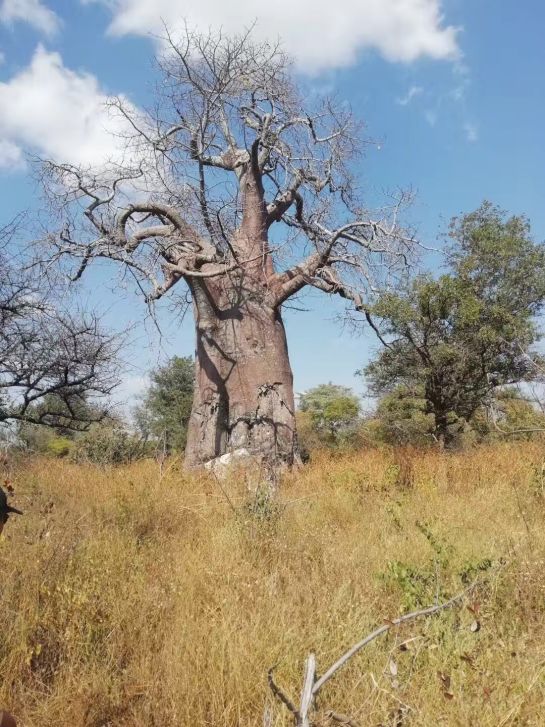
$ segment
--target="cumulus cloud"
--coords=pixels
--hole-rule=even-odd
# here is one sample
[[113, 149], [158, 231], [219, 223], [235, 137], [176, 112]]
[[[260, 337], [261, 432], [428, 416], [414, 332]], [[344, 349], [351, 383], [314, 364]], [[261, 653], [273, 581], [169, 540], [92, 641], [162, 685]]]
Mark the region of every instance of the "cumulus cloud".
[[19, 166], [22, 161], [22, 149], [28, 150], [53, 160], [87, 165], [95, 165], [120, 155], [121, 144], [115, 134], [122, 131], [124, 123], [119, 117], [113, 117], [104, 106], [107, 98], [94, 75], [83, 72], [76, 72], [65, 67], [60, 55], [38, 46], [29, 65], [9, 80], [0, 84], [0, 165], [11, 167]]
[[255, 32], [257, 37], [281, 38], [285, 48], [296, 60], [301, 70], [312, 72], [349, 65], [355, 61], [358, 53], [367, 49], [377, 51], [389, 61], [410, 62], [422, 57], [437, 59], [453, 59], [459, 55], [456, 28], [445, 24], [441, 9], [442, 0], [312, 0], [278, 0], [271, 2], [247, 0], [80, 0], [85, 3], [96, 2], [103, 4], [113, 13], [110, 31], [117, 35], [160, 33], [163, 21], [172, 29], [184, 17], [193, 26], [204, 29], [221, 27], [227, 33], [239, 31], [257, 20]]
[[10, 25], [20, 21], [26, 23], [49, 36], [53, 35], [59, 30], [61, 23], [60, 18], [49, 8], [39, 0], [3, 0], [0, 6], [0, 22], [6, 25]]

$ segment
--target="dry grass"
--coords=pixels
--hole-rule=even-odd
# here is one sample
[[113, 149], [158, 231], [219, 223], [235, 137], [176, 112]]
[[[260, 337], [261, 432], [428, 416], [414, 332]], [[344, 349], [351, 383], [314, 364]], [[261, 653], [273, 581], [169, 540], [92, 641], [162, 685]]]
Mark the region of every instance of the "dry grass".
[[[420, 623], [413, 622], [371, 645], [327, 685], [320, 706], [349, 714], [363, 726], [391, 725], [396, 727], [542, 725], [545, 703], [545, 449], [537, 445], [519, 443], [454, 455], [370, 451], [337, 459], [323, 455], [284, 481], [278, 508], [249, 495], [241, 482], [228, 484], [232, 508], [213, 480], [187, 476], [174, 466], [161, 475], [152, 462], [106, 471], [44, 459], [19, 466], [13, 474], [17, 502], [28, 514], [9, 523], [0, 542], [0, 704], [14, 711], [23, 727], [188, 726], [261, 726], [264, 705], [270, 703], [274, 726], [291, 724], [283, 706], [271, 701], [266, 682], [267, 668], [276, 664], [277, 680], [297, 698], [305, 655], [313, 649], [322, 672], [343, 650], [380, 623], [403, 611], [455, 593], [478, 572], [484, 580], [477, 596], [481, 629], [475, 633], [468, 628], [476, 616], [465, 606]], [[398, 644], [415, 636], [404, 651]]]

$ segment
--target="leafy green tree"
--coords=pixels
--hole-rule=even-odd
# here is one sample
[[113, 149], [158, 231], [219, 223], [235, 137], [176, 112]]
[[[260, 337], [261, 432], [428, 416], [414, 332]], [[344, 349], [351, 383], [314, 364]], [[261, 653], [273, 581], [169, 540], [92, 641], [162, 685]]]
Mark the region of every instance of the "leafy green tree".
[[358, 418], [360, 411], [360, 406], [358, 398], [354, 392], [348, 387], [334, 384], [330, 382], [311, 389], [300, 396], [299, 407], [301, 411], [310, 413], [317, 428], [332, 431], [337, 431], [353, 424]]
[[366, 428], [372, 439], [395, 445], [416, 445], [425, 446], [433, 443], [434, 433], [434, 416], [427, 411], [427, 404], [421, 388], [412, 389], [401, 383], [391, 391], [382, 396], [378, 403], [374, 414], [366, 423]]
[[299, 408], [302, 415], [299, 420], [301, 435], [305, 435], [311, 445], [323, 445], [336, 446], [350, 442], [354, 435], [359, 421], [360, 411], [360, 403], [358, 397], [349, 387], [329, 383], [317, 386], [302, 394], [299, 400]]
[[507, 436], [512, 439], [525, 440], [537, 438], [542, 439], [545, 435], [545, 413], [535, 405], [535, 402], [527, 398], [524, 393], [515, 388], [508, 388], [497, 393], [490, 407], [478, 411], [472, 421], [472, 426], [482, 439], [491, 440], [503, 439]]
[[187, 435], [187, 429], [192, 407], [194, 384], [194, 363], [191, 357], [181, 357], [175, 356], [164, 365], [152, 371], [150, 376], [151, 384], [135, 414], [137, 426], [143, 434], [161, 440], [168, 452], [185, 450]]
[[533, 347], [540, 337], [535, 317], [542, 309], [545, 296], [545, 247], [532, 241], [529, 222], [523, 217], [507, 217], [505, 213], [489, 203], [484, 203], [477, 211], [452, 221], [449, 232], [450, 245], [447, 251], [450, 271], [436, 279], [429, 275], [420, 275], [398, 291], [384, 294], [370, 312], [382, 320], [385, 346], [363, 372], [373, 392], [378, 395], [390, 394], [400, 386], [421, 396], [425, 402], [423, 413], [433, 415], [432, 434], [441, 445], [451, 445], [475, 414], [499, 388], [536, 377], [538, 356]]

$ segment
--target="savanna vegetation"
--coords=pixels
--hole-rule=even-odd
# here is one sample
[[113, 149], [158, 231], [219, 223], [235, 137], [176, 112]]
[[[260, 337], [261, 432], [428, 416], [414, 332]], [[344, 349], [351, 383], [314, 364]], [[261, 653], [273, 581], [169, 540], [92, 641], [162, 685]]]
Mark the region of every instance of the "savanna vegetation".
[[[375, 217], [362, 202], [351, 164], [362, 145], [359, 126], [344, 105], [301, 95], [280, 45], [254, 44], [250, 33], [235, 38], [186, 30], [178, 41], [167, 34], [159, 65], [158, 101], [144, 114], [122, 98], [112, 100], [110, 110], [128, 123], [123, 160], [95, 170], [48, 159], [35, 163], [51, 208], [48, 221], [59, 226], [23, 252], [16, 242], [17, 222], [0, 229], [0, 472], [0, 706], [11, 709], [22, 727], [257, 727], [349, 725], [362, 727], [527, 726], [542, 725], [545, 702], [545, 528], [545, 415], [540, 317], [545, 300], [545, 244], [535, 240], [526, 217], [507, 213], [488, 202], [452, 221], [437, 263], [427, 267], [415, 232], [402, 223], [408, 195], [400, 194]], [[122, 340], [68, 297], [91, 263], [108, 259], [145, 295], [149, 307], [175, 288], [174, 310], [194, 312], [196, 359], [174, 356], [153, 370], [130, 416], [113, 405]], [[282, 315], [285, 306], [308, 287], [343, 299], [356, 335], [365, 327], [375, 334], [376, 346], [358, 373], [366, 396], [332, 381], [295, 394]], [[377, 627], [384, 629], [325, 682], [330, 664]], [[318, 661], [296, 708], [312, 653]], [[399, 624], [396, 619], [421, 609], [425, 612]]]
[[291, 725], [291, 716], [267, 686], [267, 670], [274, 666], [275, 680], [297, 700], [305, 656], [313, 650], [322, 673], [343, 651], [387, 619], [461, 592], [477, 578], [478, 585], [460, 604], [430, 619], [410, 622], [369, 645], [328, 683], [317, 706], [316, 725], [336, 724], [325, 716], [331, 708], [363, 726], [390, 725], [541, 725], [545, 691], [543, 654], [545, 598], [542, 573], [545, 561], [545, 450], [540, 443], [486, 445], [462, 454], [383, 448], [354, 453], [316, 455], [306, 467], [285, 476], [279, 499], [269, 503], [236, 476], [220, 485], [211, 475], [184, 474], [176, 460], [162, 469], [152, 460], [106, 470], [47, 458], [12, 463], [8, 475], [25, 516], [8, 525], [0, 542], [0, 702], [14, 712], [24, 726], [262, 725], [265, 709], [269, 725]]

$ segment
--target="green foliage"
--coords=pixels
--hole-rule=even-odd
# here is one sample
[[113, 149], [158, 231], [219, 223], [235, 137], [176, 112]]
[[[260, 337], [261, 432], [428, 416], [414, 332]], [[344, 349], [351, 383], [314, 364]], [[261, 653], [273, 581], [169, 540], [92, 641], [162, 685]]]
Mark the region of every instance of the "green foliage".
[[[472, 421], [473, 428], [479, 433], [481, 440], [490, 441], [504, 438], [507, 434], [512, 440], [527, 440], [545, 436], [545, 413], [536, 407], [534, 403], [526, 398], [522, 393], [515, 389], [505, 389], [496, 393], [491, 407], [478, 410]], [[493, 417], [489, 410], [493, 408]]]
[[372, 439], [394, 445], [412, 445], [425, 446], [434, 443], [434, 416], [426, 411], [426, 402], [421, 389], [413, 390], [405, 385], [399, 385], [392, 391], [384, 395], [379, 401], [373, 418], [367, 422], [367, 428]]
[[34, 412], [39, 412], [42, 405], [46, 407], [48, 412], [54, 411], [58, 413], [58, 426], [31, 424], [24, 422], [19, 426], [17, 434], [19, 440], [26, 450], [45, 455], [59, 458], [68, 457], [78, 462], [87, 462], [100, 465], [113, 465], [129, 463], [148, 454], [149, 450], [142, 438], [129, 431], [121, 419], [109, 416], [98, 422], [88, 423], [96, 413], [92, 406], [83, 401], [79, 403], [76, 414], [81, 424], [87, 419], [87, 430], [71, 428], [69, 420], [63, 421], [64, 401], [55, 401], [54, 396], [48, 396], [46, 401], [36, 407]]
[[490, 557], [472, 558], [461, 560], [456, 548], [445, 539], [436, 534], [429, 524], [418, 521], [414, 524], [427, 541], [434, 554], [429, 560], [418, 566], [399, 560], [392, 560], [387, 563], [385, 571], [379, 574], [379, 579], [388, 584], [394, 584], [400, 590], [404, 609], [409, 611], [423, 607], [437, 600], [445, 600], [448, 596], [444, 574], [450, 572], [458, 582], [456, 587], [469, 586], [480, 574], [489, 570], [495, 564]]
[[388, 561], [385, 572], [381, 574], [381, 579], [388, 584], [394, 584], [400, 589], [402, 606], [404, 611], [409, 611], [423, 607], [434, 600], [437, 583], [437, 574], [433, 563], [424, 567], [417, 567], [398, 560]]
[[69, 455], [74, 447], [74, 441], [69, 438], [65, 437], [54, 436], [48, 443], [47, 448], [47, 453], [56, 457], [64, 457]]
[[110, 421], [106, 424], [95, 424], [89, 430], [77, 439], [71, 453], [72, 458], [77, 462], [95, 464], [101, 466], [128, 464], [147, 455], [148, 451], [146, 444], [141, 438], [127, 430], [122, 424]]
[[[532, 346], [541, 338], [534, 317], [542, 309], [545, 296], [545, 247], [532, 241], [528, 223], [524, 217], [506, 217], [504, 212], [486, 202], [478, 210], [452, 222], [449, 234], [451, 244], [448, 250], [449, 272], [435, 279], [428, 275], [417, 276], [399, 291], [383, 294], [371, 312], [383, 321], [387, 345], [363, 371], [375, 394], [388, 397], [381, 403], [387, 427], [401, 420], [417, 421], [427, 434], [448, 445], [453, 443], [478, 411], [498, 388], [535, 377], [537, 356]], [[431, 432], [426, 431], [429, 415], [432, 419]]]
[[58, 435], [68, 439], [74, 439], [78, 432], [86, 431], [90, 424], [100, 421], [106, 414], [105, 410], [89, 402], [84, 394], [75, 393], [71, 396], [60, 397], [53, 393], [47, 395], [34, 406], [30, 408], [28, 413], [38, 420], [43, 420], [43, 426], [51, 427]]
[[[28, 416], [39, 421], [43, 419], [47, 423], [41, 424], [30, 423], [27, 421], [19, 422], [16, 429], [18, 445], [31, 452], [57, 457], [64, 457], [70, 454], [74, 448], [76, 439], [89, 427], [91, 422], [96, 422], [103, 415], [103, 411], [87, 402], [83, 396], [62, 399], [54, 394], [49, 394], [28, 410]], [[68, 400], [71, 408], [68, 408]]]
[[[503, 439], [507, 436], [514, 440], [530, 440], [545, 437], [545, 414], [517, 390], [508, 388], [493, 393], [486, 405], [479, 407], [468, 423], [460, 419], [452, 412], [448, 412], [449, 443], [462, 446], [478, 442], [491, 442]], [[404, 385], [400, 385], [379, 399], [374, 415], [366, 423], [366, 433], [371, 441], [387, 443], [396, 446], [411, 445], [421, 447], [433, 445], [436, 441], [434, 417], [432, 413], [426, 413], [426, 401], [421, 391], [412, 391]]]
[[478, 578], [480, 573], [485, 572], [494, 566], [494, 561], [488, 557], [476, 559], [469, 559], [464, 562], [458, 572], [461, 582], [465, 585], [469, 585]]
[[43, 454], [47, 453], [50, 444], [56, 437], [55, 431], [48, 427], [33, 424], [23, 423], [17, 427], [17, 438], [19, 445], [27, 451]]
[[300, 412], [298, 418], [300, 444], [304, 450], [320, 446], [342, 447], [351, 445], [357, 437], [357, 430], [360, 414], [360, 405], [358, 397], [349, 387], [334, 384], [330, 382], [316, 387], [301, 395], [299, 403]]
[[74, 432], [69, 436], [59, 435], [56, 430], [48, 426], [23, 423], [18, 427], [17, 436], [18, 446], [22, 446], [27, 451], [39, 454], [61, 457], [67, 456], [71, 451], [74, 445]]
[[181, 357], [175, 356], [164, 365], [152, 371], [150, 376], [151, 384], [140, 405], [135, 412], [135, 417], [138, 428], [144, 436], [153, 438], [160, 441], [168, 452], [184, 450], [187, 436], [187, 429], [192, 407], [194, 384], [194, 363], [190, 357]]
[[301, 395], [299, 404], [301, 411], [309, 411], [321, 426], [336, 427], [352, 422], [357, 418], [360, 408], [358, 398], [349, 387], [334, 384], [330, 382], [313, 388]]

